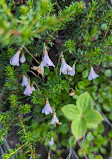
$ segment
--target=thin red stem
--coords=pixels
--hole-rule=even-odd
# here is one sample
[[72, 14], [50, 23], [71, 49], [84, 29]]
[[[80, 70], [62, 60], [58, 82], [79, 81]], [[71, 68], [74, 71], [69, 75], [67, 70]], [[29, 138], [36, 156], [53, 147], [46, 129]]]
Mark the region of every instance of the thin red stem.
[[80, 143], [80, 140], [77, 140], [77, 142], [85, 158], [85, 159], [89, 159], [88, 158], [85, 153]]

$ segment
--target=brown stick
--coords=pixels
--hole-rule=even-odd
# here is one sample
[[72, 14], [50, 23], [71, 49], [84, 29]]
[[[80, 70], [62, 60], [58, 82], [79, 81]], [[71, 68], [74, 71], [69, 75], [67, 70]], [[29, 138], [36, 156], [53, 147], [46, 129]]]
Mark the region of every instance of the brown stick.
[[28, 55], [29, 53], [31, 57], [32, 56], [33, 59], [39, 64], [40, 64], [38, 60], [31, 54], [25, 46], [24, 48], [28, 53]]

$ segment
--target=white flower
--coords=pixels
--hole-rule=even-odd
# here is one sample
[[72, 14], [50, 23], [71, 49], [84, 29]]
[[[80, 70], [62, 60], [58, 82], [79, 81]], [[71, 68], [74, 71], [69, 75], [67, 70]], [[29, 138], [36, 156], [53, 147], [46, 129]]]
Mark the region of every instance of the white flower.
[[92, 66], [91, 69], [90, 73], [88, 77], [88, 80], [92, 81], [90, 80], [95, 79], [100, 76], [96, 74]]
[[27, 60], [26, 59], [24, 55], [23, 53], [20, 59], [20, 62], [23, 63]]
[[54, 143], [53, 137], [51, 137], [51, 141], [49, 141], [49, 144], [51, 147]]
[[22, 81], [21, 86], [27, 86], [28, 85], [28, 81], [29, 81], [27, 77], [24, 75], [23, 74], [23, 78]]
[[15, 55], [10, 59], [10, 64], [14, 66], [19, 66], [19, 58], [21, 51], [20, 49], [19, 51], [17, 51]]
[[71, 76], [74, 76], [75, 74], [75, 63], [72, 68], [72, 71], [70, 71], [69, 69], [67, 74]]
[[55, 66], [49, 57], [45, 46], [44, 50], [45, 48], [44, 55], [42, 62], [42, 65], [47, 67], [51, 66], [55, 67]]
[[61, 73], [66, 74], [68, 74], [68, 71], [72, 71], [72, 67], [70, 66], [66, 63], [64, 58], [62, 56], [62, 62], [60, 70], [60, 76], [61, 74]]
[[31, 87], [32, 91], [35, 91], [35, 88], [33, 86]]
[[31, 88], [30, 84], [28, 84], [25, 89], [24, 92], [24, 93], [26, 96], [30, 96], [32, 93], [32, 86]]
[[51, 113], [53, 113], [52, 107], [50, 105], [48, 100], [46, 100], [46, 104], [44, 108], [42, 109], [42, 113], [46, 113], [44, 114], [47, 115]]
[[48, 124], [54, 124], [52, 125], [57, 124], [61, 124], [58, 119], [55, 112], [53, 113], [53, 117], [50, 123]]

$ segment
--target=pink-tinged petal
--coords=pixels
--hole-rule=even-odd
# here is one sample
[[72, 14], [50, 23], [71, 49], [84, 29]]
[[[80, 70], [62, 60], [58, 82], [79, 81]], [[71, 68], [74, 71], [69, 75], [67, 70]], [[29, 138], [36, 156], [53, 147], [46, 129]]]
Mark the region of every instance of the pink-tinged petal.
[[42, 65], [47, 67], [51, 66], [55, 67], [55, 66], [49, 57], [47, 52], [45, 52], [42, 62]]
[[21, 51], [19, 51], [21, 50], [17, 51], [15, 55], [10, 59], [10, 64], [14, 66], [19, 66], [19, 58]]
[[42, 109], [42, 113], [46, 113], [44, 114], [47, 115], [51, 113], [53, 113], [52, 107], [50, 105], [48, 100], [47, 99], [45, 107]]
[[51, 123], [54, 124], [59, 123], [59, 121], [56, 115], [57, 114], [53, 114], [53, 119], [52, 117]]
[[35, 91], [35, 88], [33, 86], [31, 87], [32, 91]]
[[92, 66], [91, 69], [90, 73], [88, 77], [88, 80], [92, 81], [90, 80], [95, 79], [100, 76], [96, 74]]
[[28, 84], [28, 79], [24, 74], [23, 77], [21, 85], [23, 88], [23, 86], [27, 86]]
[[26, 59], [24, 55], [23, 53], [20, 59], [20, 62], [23, 63], [27, 60]]
[[73, 65], [72, 70], [71, 72], [69, 69], [67, 74], [71, 76], [74, 76], [75, 74], [75, 65]]
[[64, 75], [69, 73], [68, 72], [68, 71], [72, 71], [72, 67], [67, 64], [64, 59], [65, 58], [62, 58], [62, 62], [60, 70], [60, 76], [62, 72]]
[[24, 93], [26, 96], [30, 96], [32, 93], [32, 87], [28, 84], [25, 89], [24, 92]]
[[54, 143], [53, 137], [51, 137], [51, 141], [49, 141], [49, 144], [51, 147]]

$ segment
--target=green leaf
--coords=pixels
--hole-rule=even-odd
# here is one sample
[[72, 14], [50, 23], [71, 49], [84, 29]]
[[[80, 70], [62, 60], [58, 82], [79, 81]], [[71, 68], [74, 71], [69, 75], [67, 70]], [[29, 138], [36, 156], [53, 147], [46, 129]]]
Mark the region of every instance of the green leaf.
[[102, 119], [103, 121], [103, 117], [102, 116], [98, 111], [94, 110], [89, 110], [84, 114], [84, 118], [87, 123], [92, 124], [96, 124], [100, 122]]
[[94, 158], [96, 159], [103, 159], [101, 155], [99, 155]]
[[78, 84], [78, 88], [80, 89], [84, 89], [85, 87], [85, 83], [83, 81], [79, 81]]
[[91, 128], [90, 129], [92, 128], [96, 129], [98, 126], [98, 124], [88, 123], [87, 124], [87, 128]]
[[86, 93], [81, 94], [78, 98], [76, 102], [76, 106], [77, 105], [80, 112], [83, 113], [90, 109], [92, 109], [92, 105], [93, 105], [92, 99], [88, 92], [84, 92]]
[[85, 134], [87, 127], [87, 125], [84, 119], [80, 117], [80, 118], [77, 119], [73, 121], [71, 126], [73, 135], [74, 135], [77, 140], [81, 138], [83, 138], [81, 137]]
[[89, 74], [89, 73], [88, 69], [87, 69], [83, 71], [82, 74], [83, 78], [87, 78]]
[[103, 23], [101, 26], [102, 31], [103, 30], [107, 30], [107, 26], [108, 27], [106, 23]]
[[76, 118], [80, 118], [80, 113], [77, 107], [73, 104], [70, 104], [66, 105], [63, 107], [61, 109], [64, 114], [68, 119], [72, 121], [73, 120], [78, 119]]

